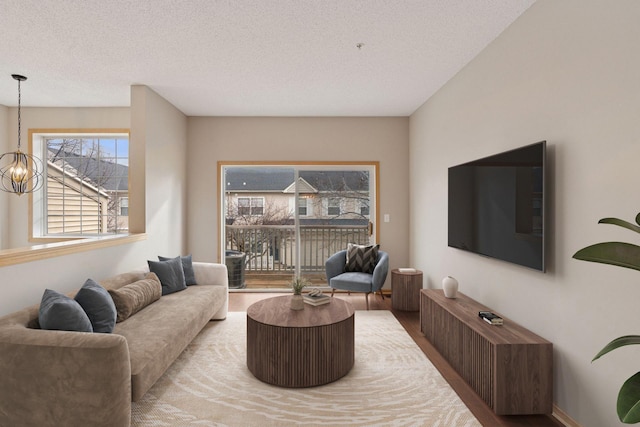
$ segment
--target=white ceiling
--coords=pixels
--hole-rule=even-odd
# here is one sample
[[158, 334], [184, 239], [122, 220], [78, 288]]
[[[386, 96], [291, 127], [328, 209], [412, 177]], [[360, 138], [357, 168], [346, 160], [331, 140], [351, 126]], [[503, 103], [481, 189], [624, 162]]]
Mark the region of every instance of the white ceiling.
[[29, 78], [22, 85], [22, 106], [129, 106], [131, 84], [147, 85], [189, 116], [409, 116], [527, 9], [535, 0], [59, 0], [0, 0], [0, 105], [17, 106], [17, 83], [9, 74], [23, 74]]

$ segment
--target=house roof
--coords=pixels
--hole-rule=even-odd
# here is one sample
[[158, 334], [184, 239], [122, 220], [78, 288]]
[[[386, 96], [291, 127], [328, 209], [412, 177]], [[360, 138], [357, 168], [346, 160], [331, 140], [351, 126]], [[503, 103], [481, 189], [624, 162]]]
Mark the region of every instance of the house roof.
[[[299, 176], [297, 184], [298, 192], [302, 194], [311, 194], [316, 193], [319, 191], [311, 185], [303, 178]], [[295, 193], [296, 189], [295, 183], [291, 183], [288, 187], [283, 190], [284, 193]]]
[[[65, 187], [70, 188], [83, 196], [94, 197], [98, 195], [105, 197], [109, 196], [102, 190], [89, 183], [78, 178], [76, 174], [62, 168], [54, 163], [49, 162], [49, 167], [51, 168], [48, 173], [49, 178], [52, 179], [57, 180], [62, 183]], [[64, 180], [59, 177], [64, 176]]]
[[[106, 191], [115, 191], [128, 192], [128, 166], [91, 157], [84, 156], [66, 151], [63, 154], [66, 169], [71, 168], [74, 170], [74, 174], [82, 175], [84, 180]], [[60, 167], [63, 159], [55, 159], [53, 163]], [[50, 150], [50, 161], [57, 150]]]
[[[241, 192], [290, 192], [295, 179], [294, 169], [286, 168], [262, 167], [231, 167], [225, 169], [226, 191]], [[311, 193], [327, 191], [369, 191], [369, 173], [365, 171], [300, 171], [299, 175], [301, 187], [301, 193]]]

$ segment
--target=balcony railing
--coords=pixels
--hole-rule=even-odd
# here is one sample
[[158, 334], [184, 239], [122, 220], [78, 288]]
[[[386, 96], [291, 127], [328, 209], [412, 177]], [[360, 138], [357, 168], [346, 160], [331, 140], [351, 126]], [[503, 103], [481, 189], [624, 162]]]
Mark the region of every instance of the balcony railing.
[[296, 251], [300, 250], [300, 271], [304, 273], [324, 272], [326, 259], [339, 250], [346, 249], [348, 243], [367, 244], [369, 240], [368, 226], [352, 226], [308, 225], [300, 227], [300, 247], [298, 248], [294, 225], [226, 225], [226, 249], [246, 253], [246, 270], [250, 272], [269, 273], [285, 273], [292, 274], [295, 270]]

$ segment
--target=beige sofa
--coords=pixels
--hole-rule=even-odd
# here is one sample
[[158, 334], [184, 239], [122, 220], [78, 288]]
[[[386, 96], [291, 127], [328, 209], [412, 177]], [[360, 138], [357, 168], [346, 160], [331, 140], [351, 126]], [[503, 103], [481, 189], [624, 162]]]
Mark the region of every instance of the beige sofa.
[[[107, 426], [112, 427], [129, 426], [131, 421], [131, 402], [140, 399], [211, 319], [225, 319], [228, 308], [228, 283], [226, 265], [193, 262], [197, 285], [189, 286], [185, 290], [164, 296], [116, 326], [112, 334], [42, 330], [37, 328], [38, 304], [0, 318], [0, 426]], [[116, 289], [143, 278], [147, 272], [141, 270], [122, 274], [100, 282], [106, 289]]]

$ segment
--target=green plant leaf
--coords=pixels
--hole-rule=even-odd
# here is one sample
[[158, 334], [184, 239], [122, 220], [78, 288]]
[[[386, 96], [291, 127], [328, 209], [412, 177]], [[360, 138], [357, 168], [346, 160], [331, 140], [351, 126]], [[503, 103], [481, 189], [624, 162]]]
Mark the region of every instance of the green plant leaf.
[[[616, 218], [603, 218], [597, 223], [606, 224], [610, 224], [619, 226], [633, 231], [640, 234], [640, 226], [636, 225], [624, 220]], [[638, 221], [640, 214], [636, 217], [636, 221]]]
[[629, 345], [633, 345], [640, 344], [640, 336], [636, 335], [628, 335], [617, 338], [613, 340], [604, 347], [592, 360], [592, 362], [596, 360], [605, 354], [617, 348]]
[[617, 411], [619, 418], [623, 423], [632, 424], [640, 422], [640, 371], [627, 380], [620, 389], [617, 401]]
[[638, 270], [640, 270], [640, 246], [632, 244], [620, 242], [605, 242], [592, 245], [584, 248], [576, 252], [572, 257], [579, 260], [603, 263]]

